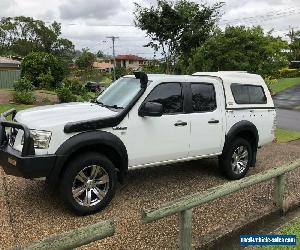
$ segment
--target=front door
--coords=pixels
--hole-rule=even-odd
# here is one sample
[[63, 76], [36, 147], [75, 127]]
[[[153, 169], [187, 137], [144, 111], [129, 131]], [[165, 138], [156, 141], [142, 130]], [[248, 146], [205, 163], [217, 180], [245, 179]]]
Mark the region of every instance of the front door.
[[183, 103], [182, 83], [161, 83], [155, 87], [146, 98], [144, 102], [148, 102], [148, 101], [160, 103], [163, 105], [163, 115], [160, 117], [141, 117], [136, 114], [130, 114], [130, 119], [128, 120], [127, 139], [126, 147], [127, 147], [129, 158], [129, 165], [134, 166], [175, 160], [188, 157], [189, 147], [189, 139], [190, 127], [189, 114], [184, 114]]

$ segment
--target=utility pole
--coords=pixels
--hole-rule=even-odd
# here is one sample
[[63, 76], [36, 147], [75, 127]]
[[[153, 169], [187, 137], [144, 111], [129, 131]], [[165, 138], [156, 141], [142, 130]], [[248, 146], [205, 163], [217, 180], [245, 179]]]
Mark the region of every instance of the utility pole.
[[114, 66], [113, 73], [113, 78], [115, 82], [116, 79], [116, 74], [115, 69], [116, 71], [116, 66], [115, 51], [115, 40], [118, 39], [119, 39], [119, 37], [111, 36], [106, 38], [112, 39], [113, 49], [113, 62]]

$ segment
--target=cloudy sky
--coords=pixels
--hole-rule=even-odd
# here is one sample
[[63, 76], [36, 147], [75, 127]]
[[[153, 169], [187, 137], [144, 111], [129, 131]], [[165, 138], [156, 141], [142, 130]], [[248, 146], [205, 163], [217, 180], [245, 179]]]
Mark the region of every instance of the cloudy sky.
[[[106, 54], [111, 54], [111, 41], [105, 37], [110, 36], [118, 36], [119, 38], [116, 44], [116, 54], [126, 54], [130, 53], [149, 58], [153, 57], [153, 53], [151, 49], [142, 47], [148, 41], [143, 32], [133, 26], [133, 21], [134, 1], [145, 6], [150, 6], [156, 0], [50, 0], [46, 1], [36, 0], [0, 0], [0, 16], [13, 16], [22, 15], [29, 16], [49, 22], [56, 20], [62, 24], [62, 28], [63, 36], [73, 41], [77, 49], [88, 47], [92, 51], [103, 50]], [[284, 36], [290, 27], [300, 29], [300, 0], [222, 0], [226, 3], [222, 9], [223, 15], [220, 21], [220, 26], [231, 25], [261, 25], [267, 30], [274, 29], [274, 34]], [[213, 4], [217, 0], [207, 0], [207, 4]], [[200, 0], [195, 0], [195, 2], [200, 2]]]

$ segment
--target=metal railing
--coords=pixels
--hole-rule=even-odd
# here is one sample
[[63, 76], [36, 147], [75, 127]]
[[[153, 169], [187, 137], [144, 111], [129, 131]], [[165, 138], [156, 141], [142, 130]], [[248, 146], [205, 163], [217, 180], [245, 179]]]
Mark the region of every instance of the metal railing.
[[83, 227], [78, 228], [58, 235], [51, 236], [42, 240], [33, 242], [26, 246], [18, 246], [12, 249], [32, 250], [49, 249], [73, 249], [105, 238], [114, 235], [115, 231], [115, 228], [112, 220], [105, 220], [107, 221], [102, 221], [94, 224]]
[[179, 250], [186, 250], [191, 249], [192, 243], [192, 208], [230, 194], [259, 183], [275, 178], [274, 199], [277, 208], [282, 211], [285, 210], [283, 203], [284, 199], [285, 173], [289, 172], [299, 167], [300, 167], [300, 158], [294, 162], [270, 169], [254, 175], [235, 181], [231, 181], [219, 186], [211, 188], [203, 192], [199, 192], [182, 198], [172, 202], [166, 203], [155, 209], [149, 210], [143, 210], [142, 215], [142, 222], [147, 223], [155, 221], [174, 214], [179, 214]]

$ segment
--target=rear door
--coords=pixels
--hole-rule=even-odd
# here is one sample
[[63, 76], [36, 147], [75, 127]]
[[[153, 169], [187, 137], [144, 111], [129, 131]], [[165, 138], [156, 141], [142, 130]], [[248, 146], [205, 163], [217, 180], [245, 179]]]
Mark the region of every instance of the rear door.
[[224, 141], [224, 135], [223, 128], [224, 120], [223, 116], [225, 107], [224, 97], [221, 82], [191, 82], [192, 109], [192, 113], [190, 114], [191, 128], [190, 148], [189, 157], [193, 157], [217, 154], [221, 152]]

